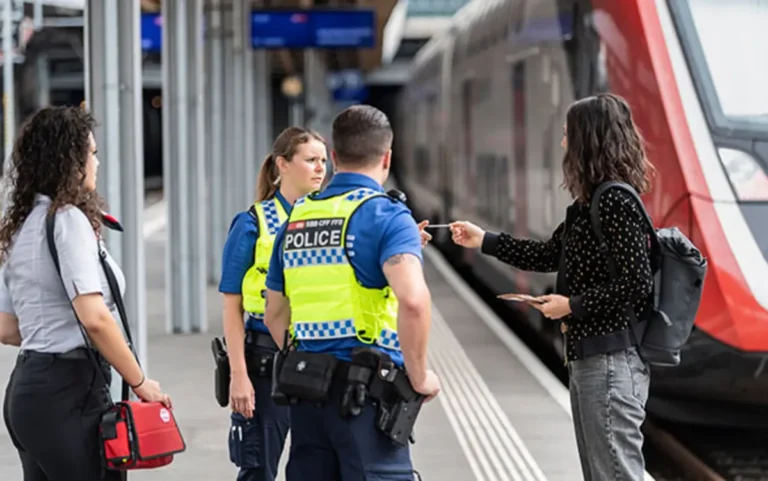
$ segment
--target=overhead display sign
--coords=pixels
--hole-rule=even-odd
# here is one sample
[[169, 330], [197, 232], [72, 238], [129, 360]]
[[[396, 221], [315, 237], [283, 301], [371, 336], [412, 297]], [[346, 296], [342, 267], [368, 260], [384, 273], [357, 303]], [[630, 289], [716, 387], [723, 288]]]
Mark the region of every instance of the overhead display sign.
[[143, 51], [157, 52], [161, 52], [162, 38], [162, 18], [160, 14], [156, 13], [142, 13], [141, 18], [141, 46]]
[[363, 74], [359, 70], [351, 69], [328, 73], [326, 80], [326, 85], [332, 93], [333, 100], [338, 103], [346, 104], [349, 103], [360, 103], [366, 101], [368, 95], [368, 91]]
[[260, 49], [283, 48], [373, 48], [375, 44], [375, 11], [371, 9], [324, 9], [322, 10], [254, 10], [251, 14], [251, 38], [253, 48]]

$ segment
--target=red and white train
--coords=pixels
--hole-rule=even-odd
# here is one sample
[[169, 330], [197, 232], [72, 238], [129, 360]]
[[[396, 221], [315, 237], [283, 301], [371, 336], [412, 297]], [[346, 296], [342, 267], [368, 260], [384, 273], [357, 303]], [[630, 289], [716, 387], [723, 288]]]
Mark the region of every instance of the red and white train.
[[[658, 170], [652, 190], [644, 199], [656, 226], [678, 226], [709, 258], [709, 269], [695, 330], [678, 367], [654, 370], [648, 409], [654, 414], [673, 421], [726, 426], [768, 426], [768, 257], [768, 28], [768, 2], [757, 0], [473, 0], [454, 16], [451, 28], [428, 42], [415, 58], [411, 79], [401, 92], [396, 121], [396, 174], [416, 213], [434, 223], [458, 219], [470, 220], [490, 230], [503, 230], [522, 237], [546, 239], [562, 219], [571, 199], [562, 186], [561, 143], [566, 109], [572, 101], [605, 90], [626, 97], [648, 145], [648, 155]], [[480, 253], [452, 248], [448, 236], [436, 239], [495, 292], [551, 293], [555, 276], [520, 272]], [[561, 351], [560, 331], [532, 311], [525, 318]]]

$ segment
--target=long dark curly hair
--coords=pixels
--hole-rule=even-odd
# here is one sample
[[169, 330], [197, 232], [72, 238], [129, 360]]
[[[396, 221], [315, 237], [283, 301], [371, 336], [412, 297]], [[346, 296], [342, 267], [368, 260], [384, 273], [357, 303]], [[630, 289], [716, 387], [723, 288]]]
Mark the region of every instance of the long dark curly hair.
[[566, 133], [567, 145], [563, 160], [564, 184], [575, 200], [587, 202], [600, 183], [608, 181], [616, 181], [629, 184], [640, 194], [647, 192], [650, 186], [654, 168], [647, 158], [643, 139], [633, 120], [631, 110], [627, 102], [619, 96], [606, 93], [578, 100], [569, 107], [566, 117]]
[[0, 263], [6, 259], [13, 237], [23, 224], [34, 206], [36, 194], [43, 194], [52, 199], [50, 210], [52, 212], [68, 204], [76, 206], [87, 216], [96, 234], [100, 233], [103, 202], [97, 193], [86, 188], [85, 184], [87, 160], [89, 156], [90, 142], [89, 137], [96, 123], [92, 116], [84, 109], [69, 106], [43, 108], [27, 119], [20, 128], [14, 144], [8, 176], [7, 188], [11, 189], [10, 202], [5, 214], [0, 221]]

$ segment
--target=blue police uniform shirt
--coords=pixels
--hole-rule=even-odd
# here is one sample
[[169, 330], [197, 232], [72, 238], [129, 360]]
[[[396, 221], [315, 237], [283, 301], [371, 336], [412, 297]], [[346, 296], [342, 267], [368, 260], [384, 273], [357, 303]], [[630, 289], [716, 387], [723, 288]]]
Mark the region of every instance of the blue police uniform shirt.
[[[383, 264], [391, 257], [398, 254], [413, 254], [422, 261], [422, 250], [419, 230], [409, 208], [401, 202], [395, 202], [385, 197], [377, 197], [367, 201], [354, 212], [349, 221], [348, 234], [355, 236], [355, 246], [367, 246], [360, 250], [347, 248], [355, 253], [349, 260], [360, 283], [367, 288], [383, 288], [388, 285], [383, 272]], [[385, 191], [374, 179], [364, 175], [355, 173], [336, 173], [324, 191], [317, 195], [316, 199], [323, 199], [345, 193], [360, 188], [366, 188], [381, 192]], [[354, 348], [367, 345], [354, 338], [328, 340], [307, 340], [299, 342], [298, 349], [311, 352], [328, 352], [343, 360], [351, 361], [351, 352]], [[268, 289], [284, 293], [283, 250], [283, 241], [286, 227], [284, 223], [276, 237], [266, 283]], [[398, 366], [403, 364], [402, 353], [375, 345], [370, 345], [387, 353]]]
[[[237, 214], [231, 223], [227, 239], [224, 245], [222, 263], [222, 273], [219, 288], [219, 293], [242, 295], [242, 285], [246, 272], [251, 268], [255, 261], [255, 247], [259, 234], [258, 222], [247, 210]], [[269, 334], [269, 332], [262, 320], [249, 316], [245, 324], [246, 329]], [[290, 214], [292, 206], [278, 190], [275, 197], [281, 204], [286, 213]]]

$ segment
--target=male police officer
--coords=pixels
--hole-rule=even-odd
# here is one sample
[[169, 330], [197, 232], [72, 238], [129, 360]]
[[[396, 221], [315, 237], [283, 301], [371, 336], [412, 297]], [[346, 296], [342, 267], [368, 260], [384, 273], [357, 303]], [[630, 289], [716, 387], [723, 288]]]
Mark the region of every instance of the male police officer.
[[[374, 387], [374, 379], [404, 380], [407, 389], [432, 399], [440, 390], [437, 376], [425, 366], [431, 315], [431, 297], [423, 275], [420, 232], [407, 206], [385, 194], [382, 187], [390, 168], [393, 133], [385, 114], [371, 106], [353, 106], [340, 113], [333, 122], [333, 160], [336, 173], [326, 189], [298, 200], [286, 224], [278, 234], [267, 278], [267, 304], [265, 321], [278, 345], [283, 345], [286, 331], [291, 327], [297, 346], [283, 362], [279, 390], [291, 390], [298, 401], [291, 405], [291, 450], [287, 470], [287, 481], [325, 481], [375, 479], [383, 481], [411, 479], [412, 467], [407, 441], [392, 442], [398, 435], [386, 430], [387, 420], [392, 423], [404, 421], [410, 414], [382, 416], [381, 387]], [[376, 358], [397, 367], [387, 371], [374, 361], [369, 370], [359, 368], [358, 359]], [[354, 389], [353, 378], [363, 385], [370, 382], [368, 389]], [[357, 400], [357, 409], [349, 408]]]

